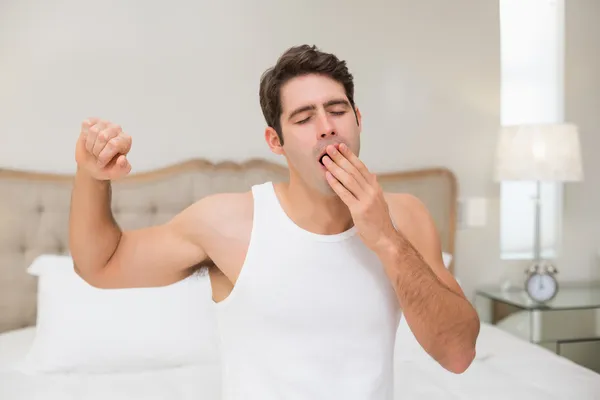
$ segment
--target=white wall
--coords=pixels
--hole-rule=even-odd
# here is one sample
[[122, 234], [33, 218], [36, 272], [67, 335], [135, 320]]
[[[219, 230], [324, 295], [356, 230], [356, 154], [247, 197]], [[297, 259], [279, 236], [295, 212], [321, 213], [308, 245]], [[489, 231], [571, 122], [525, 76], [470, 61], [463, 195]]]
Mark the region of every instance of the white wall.
[[74, 169], [73, 149], [80, 122], [90, 114], [118, 122], [134, 137], [131, 161], [135, 171], [147, 170], [197, 156], [215, 161], [262, 157], [283, 162], [270, 155], [263, 138], [264, 124], [258, 101], [259, 76], [287, 47], [302, 43], [313, 43], [346, 59], [356, 79], [356, 98], [364, 116], [363, 160], [376, 172], [440, 165], [449, 167], [458, 175], [461, 195], [491, 198], [487, 227], [459, 231], [457, 245], [457, 273], [468, 293], [478, 282], [496, 282], [503, 274], [498, 255], [497, 185], [492, 181], [492, 161], [499, 118], [500, 97], [498, 5], [496, 1], [444, 0], [303, 1], [291, 3], [272, 0], [213, 2], [188, 0], [168, 3], [64, 0], [58, 3], [29, 0], [0, 2], [0, 167], [71, 173]]
[[584, 182], [565, 185], [564, 248], [562, 258], [563, 270], [577, 270], [582, 280], [600, 280], [600, 195], [600, 160], [597, 155], [600, 148], [600, 27], [597, 22], [600, 15], [600, 3], [596, 0], [579, 0], [576, 2], [566, 1], [566, 25], [565, 102], [566, 118], [579, 126], [581, 138], [584, 173]]

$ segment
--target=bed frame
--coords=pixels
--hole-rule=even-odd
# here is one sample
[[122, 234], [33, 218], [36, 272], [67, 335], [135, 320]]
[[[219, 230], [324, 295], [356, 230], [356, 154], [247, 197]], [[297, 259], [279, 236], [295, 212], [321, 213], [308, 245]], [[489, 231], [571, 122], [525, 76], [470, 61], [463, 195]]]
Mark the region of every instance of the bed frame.
[[[37, 256], [44, 254], [68, 254], [68, 223], [72, 176], [0, 169], [0, 333], [35, 325], [37, 280], [25, 271]], [[239, 192], [249, 190], [252, 185], [268, 181], [278, 182], [287, 179], [288, 172], [286, 167], [264, 160], [253, 160], [242, 163], [227, 162], [214, 164], [205, 160], [196, 159], [149, 172], [133, 174], [113, 184], [113, 213], [122, 229], [134, 229], [165, 222], [189, 205], [203, 197], [217, 192]], [[378, 178], [385, 191], [413, 193], [425, 203], [433, 217], [440, 234], [443, 251], [454, 254], [457, 198], [457, 182], [454, 174], [446, 168], [430, 168], [419, 170], [380, 174]], [[452, 264], [449, 270], [454, 271]]]

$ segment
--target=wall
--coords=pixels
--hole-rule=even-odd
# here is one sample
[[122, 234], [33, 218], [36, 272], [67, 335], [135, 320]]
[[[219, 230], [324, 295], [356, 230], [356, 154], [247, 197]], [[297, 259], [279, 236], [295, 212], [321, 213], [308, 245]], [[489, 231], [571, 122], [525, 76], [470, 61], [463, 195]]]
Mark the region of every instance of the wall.
[[565, 185], [564, 249], [562, 257], [563, 269], [571, 269], [580, 271], [580, 279], [600, 280], [600, 216], [600, 160], [597, 153], [600, 146], [600, 28], [597, 22], [600, 12], [600, 2], [593, 0], [579, 0], [575, 2], [566, 1], [566, 26], [565, 103], [566, 119], [578, 125], [580, 130], [584, 171], [584, 182]]
[[292, 4], [273, 0], [214, 2], [188, 0], [168, 9], [156, 2], [98, 2], [66, 0], [59, 3], [30, 0], [0, 4], [0, 167], [71, 173], [74, 169], [73, 149], [81, 119], [94, 114], [121, 124], [135, 139], [130, 159], [135, 171], [148, 170], [189, 158], [201, 157], [216, 161], [262, 157], [284, 163], [270, 154], [263, 138], [264, 126], [257, 95], [260, 74], [288, 47], [300, 43], [313, 43], [346, 59], [356, 79], [356, 97], [364, 118], [362, 158], [373, 171], [379, 172], [439, 165], [451, 168], [459, 178], [461, 196], [491, 197], [487, 227], [460, 230], [457, 237], [457, 274], [469, 294], [476, 283], [497, 281], [503, 273], [498, 257], [497, 185], [492, 181], [492, 161], [499, 118], [500, 95], [498, 6], [496, 1], [447, 0], [427, 1], [305, 1]]
[[[600, 204], [600, 159], [596, 156], [600, 145], [600, 73], [600, 27], [597, 22], [600, 11], [600, 2], [593, 0], [580, 0], [576, 2], [566, 2], [565, 91], [565, 105], [566, 119], [578, 125], [580, 130], [584, 171], [584, 182], [565, 185], [564, 251], [562, 256], [564, 268], [580, 271], [580, 278], [584, 280], [600, 281], [600, 213], [598, 205]], [[598, 346], [593, 347], [588, 344], [583, 344], [577, 358], [600, 372], [598, 364]], [[596, 335], [600, 335], [600, 309], [595, 313], [596, 327]]]

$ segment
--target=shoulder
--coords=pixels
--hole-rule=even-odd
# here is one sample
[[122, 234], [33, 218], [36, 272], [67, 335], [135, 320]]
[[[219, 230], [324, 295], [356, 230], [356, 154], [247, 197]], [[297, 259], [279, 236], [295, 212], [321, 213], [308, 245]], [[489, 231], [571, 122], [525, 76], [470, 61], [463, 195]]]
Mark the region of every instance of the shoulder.
[[209, 195], [204, 197], [199, 200], [191, 207], [196, 218], [206, 224], [215, 226], [243, 220], [252, 216], [253, 206], [253, 197], [251, 191], [236, 193], [221, 193]]
[[251, 221], [253, 205], [252, 194], [250, 191], [239, 193], [221, 193], [208, 195], [199, 199], [178, 214], [171, 222], [180, 231], [195, 238], [199, 236], [210, 236], [216, 233], [234, 223], [241, 223], [245, 220]]
[[238, 193], [221, 193], [208, 195], [198, 200], [176, 216], [171, 222], [178, 233], [207, 252], [215, 247], [215, 243], [221, 243], [224, 239], [235, 240], [242, 239], [249, 235], [252, 226], [253, 212], [253, 202], [252, 191]]
[[408, 193], [395, 193], [385, 192], [384, 196], [390, 210], [390, 213], [395, 222], [422, 222], [431, 218], [428, 210], [425, 204], [416, 196]]
[[243, 192], [218, 193], [205, 196], [197, 201], [194, 205], [201, 212], [210, 214], [215, 213], [222, 213], [226, 211], [231, 212], [236, 212], [248, 208], [252, 208], [253, 198], [251, 191], [247, 191]]
[[438, 235], [437, 229], [434, 221], [427, 207], [419, 198], [414, 195], [406, 193], [384, 193], [385, 198], [390, 212], [390, 216], [398, 229], [412, 241], [419, 243], [424, 241], [428, 242], [432, 240], [437, 241]]

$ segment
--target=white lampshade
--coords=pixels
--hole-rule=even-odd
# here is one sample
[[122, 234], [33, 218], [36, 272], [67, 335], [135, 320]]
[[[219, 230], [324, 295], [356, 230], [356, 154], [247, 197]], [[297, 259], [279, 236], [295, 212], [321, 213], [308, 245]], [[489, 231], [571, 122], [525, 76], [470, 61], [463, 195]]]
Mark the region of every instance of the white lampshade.
[[583, 179], [582, 162], [579, 135], [577, 127], [571, 124], [533, 124], [527, 125], [504, 126], [500, 130], [497, 146], [495, 172], [496, 181], [509, 180], [569, 181], [579, 181]]

